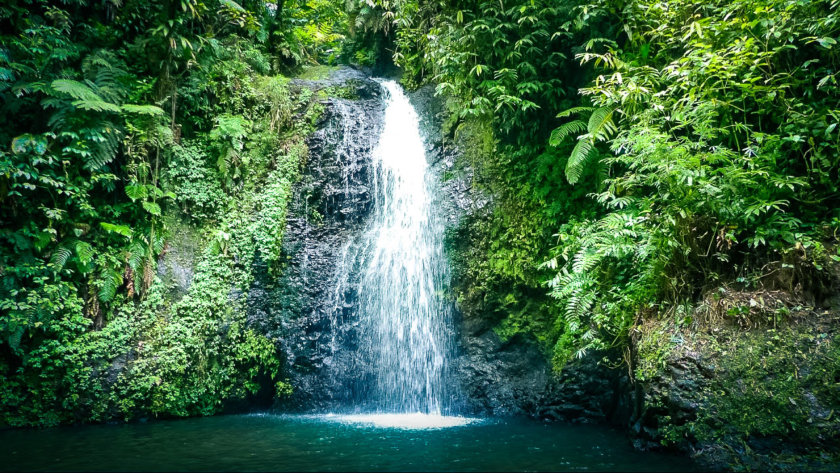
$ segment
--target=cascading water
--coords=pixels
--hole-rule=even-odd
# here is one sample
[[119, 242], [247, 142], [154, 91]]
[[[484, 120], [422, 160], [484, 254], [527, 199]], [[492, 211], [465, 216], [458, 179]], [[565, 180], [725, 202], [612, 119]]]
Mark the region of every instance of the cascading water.
[[384, 129], [373, 155], [375, 170], [374, 179], [375, 211], [366, 236], [370, 243], [370, 251], [366, 256], [360, 290], [360, 312], [370, 337], [369, 349], [376, 369], [376, 387], [374, 395], [379, 408], [385, 411], [418, 412], [440, 414], [444, 405], [445, 387], [444, 374], [451, 344], [447, 335], [451, 317], [449, 306], [440, 295], [449, 279], [448, 269], [443, 252], [443, 227], [431, 210], [431, 183], [427, 174], [427, 164], [416, 112], [398, 85], [392, 81], [382, 81], [387, 92]]
[[[450, 411], [450, 389], [446, 377], [452, 344], [451, 328], [452, 308], [442, 295], [449, 281], [449, 272], [443, 250], [444, 224], [432, 210], [432, 193], [434, 183], [429, 174], [417, 113], [399, 86], [393, 80], [379, 81], [385, 93], [386, 104], [383, 129], [372, 155], [372, 180], [373, 212], [360, 237], [348, 242], [341, 252], [333, 301], [335, 314], [343, 307], [347, 288], [353, 285], [360, 329], [359, 358], [370, 374], [368, 384], [355, 400], [365, 410], [382, 414], [411, 413], [415, 416], [409, 422], [425, 425], [418, 415], [437, 417]], [[450, 425], [452, 418], [437, 425]], [[334, 325], [341, 322], [334, 316]]]

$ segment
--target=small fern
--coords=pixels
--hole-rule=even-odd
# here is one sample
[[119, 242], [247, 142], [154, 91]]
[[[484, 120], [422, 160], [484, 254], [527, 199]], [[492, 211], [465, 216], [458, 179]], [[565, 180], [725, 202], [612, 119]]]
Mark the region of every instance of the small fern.
[[72, 255], [72, 251], [67, 247], [63, 245], [57, 247], [52, 254], [50, 261], [50, 265], [53, 266], [54, 271], [61, 271], [69, 260]]
[[588, 120], [575, 120], [564, 124], [552, 131], [549, 141], [550, 146], [559, 146], [568, 137], [578, 133], [587, 132], [577, 137], [577, 142], [570, 155], [565, 168], [565, 174], [569, 183], [574, 185], [578, 182], [589, 165], [597, 155], [595, 144], [599, 141], [608, 141], [612, 135], [617, 132], [617, 127], [612, 119], [616, 109], [612, 107], [574, 107], [561, 112], [556, 116], [560, 118], [582, 113], [590, 113]]
[[106, 303], [113, 300], [119, 287], [123, 282], [123, 277], [120, 271], [110, 268], [104, 268], [100, 274], [98, 295], [101, 302]]

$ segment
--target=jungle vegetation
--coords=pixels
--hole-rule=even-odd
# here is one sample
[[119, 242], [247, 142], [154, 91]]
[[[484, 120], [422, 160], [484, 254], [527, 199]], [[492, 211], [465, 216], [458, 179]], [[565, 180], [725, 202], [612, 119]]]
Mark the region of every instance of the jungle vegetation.
[[[273, 342], [249, 329], [239, 307], [227, 303], [231, 286], [247, 291], [254, 258], [277, 264], [288, 195], [307, 151], [303, 141], [319, 112], [316, 97], [290, 87], [288, 78], [304, 65], [347, 63], [371, 67], [394, 61], [409, 89], [432, 83], [448, 104], [447, 136], [462, 143], [477, 186], [493, 198], [449, 237], [457, 275], [456, 295], [462, 306], [496, 320], [498, 334], [528, 333], [538, 340], [558, 370], [578, 356], [613, 349], [626, 355], [634, 327], [647, 318], [667, 318], [679, 325], [694, 324], [695, 307], [709, 290], [720, 287], [770, 287], [819, 293], [830, 266], [839, 260], [836, 243], [840, 222], [840, 89], [839, 0], [567, 0], [346, 0], [233, 1], [229, 0], [13, 0], [0, 6], [0, 312], [0, 415], [3, 423], [18, 426], [156, 415], [183, 416], [218, 412], [229, 398], [243, 398], [258, 389], [257, 376], [272, 378], [279, 396], [288, 391]], [[190, 291], [177, 300], [155, 274], [168, 238], [185, 225], [199, 229], [205, 244]], [[750, 313], [727, 314], [736, 322]]]
[[394, 0], [376, 4], [396, 25], [394, 59], [403, 69], [405, 84], [432, 84], [450, 100], [450, 133], [468, 141], [477, 181], [495, 200], [451, 239], [462, 247], [460, 300], [500, 319], [499, 334], [527, 331], [538, 337], [552, 354], [556, 368], [595, 349], [626, 348], [632, 328], [646, 317], [664, 317], [690, 325], [694, 306], [705, 292], [723, 285], [811, 290], [817, 299], [828, 264], [839, 259], [835, 244], [840, 223], [838, 73], [840, 20], [837, 1], [779, 0], [693, 1], [441, 1], [423, 2]]
[[[0, 97], [0, 284], [0, 423], [15, 426], [135, 418], [139, 416], [183, 416], [217, 413], [229, 399], [242, 399], [258, 390], [257, 377], [273, 380], [278, 395], [288, 392], [274, 341], [252, 331], [245, 322], [242, 296], [231, 301], [236, 291], [248, 291], [255, 257], [276, 268], [285, 221], [286, 202], [307, 150], [303, 142], [322, 106], [311, 92], [291, 90], [286, 75], [302, 64], [333, 61], [339, 53], [336, 42], [345, 21], [344, 10], [327, 1], [282, 3], [184, 0], [72, 1], [20, 0], [0, 5]], [[158, 277], [158, 260], [168, 249], [167, 240], [198, 234], [195, 269], [188, 294], [178, 295]]]

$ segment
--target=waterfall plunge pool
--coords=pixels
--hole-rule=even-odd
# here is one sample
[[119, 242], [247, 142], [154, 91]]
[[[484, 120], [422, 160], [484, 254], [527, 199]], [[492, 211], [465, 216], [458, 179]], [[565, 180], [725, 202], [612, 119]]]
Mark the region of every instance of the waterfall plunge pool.
[[622, 432], [601, 426], [548, 423], [518, 418], [475, 419], [433, 416], [424, 420], [418, 414], [376, 415], [292, 415], [250, 414], [111, 425], [93, 425], [35, 430], [0, 430], [0, 470], [49, 471], [693, 471], [697, 469], [688, 458], [662, 454], [636, 451]]

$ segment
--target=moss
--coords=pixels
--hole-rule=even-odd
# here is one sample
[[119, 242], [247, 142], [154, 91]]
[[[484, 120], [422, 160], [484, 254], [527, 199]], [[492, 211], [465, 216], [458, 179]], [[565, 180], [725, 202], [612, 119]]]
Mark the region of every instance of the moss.
[[641, 335], [636, 345], [636, 358], [634, 376], [637, 381], [644, 382], [652, 379], [664, 370], [668, 360], [678, 342], [673, 330], [665, 325], [657, 323], [649, 323], [637, 329]]
[[708, 385], [696, 394], [699, 406], [695, 418], [681, 425], [670, 423], [663, 427], [663, 443], [675, 445], [688, 439], [701, 445], [722, 444], [738, 447], [747, 452], [757, 449], [768, 442], [785, 441], [787, 447], [816, 453], [837, 444], [836, 412], [840, 411], [840, 335], [824, 324], [799, 324], [777, 329], [754, 330], [746, 332], [734, 330], [723, 336], [706, 337], [704, 351], [714, 356], [717, 367]]
[[329, 77], [331, 73], [338, 69], [339, 67], [322, 65], [312, 66], [305, 67], [297, 74], [296, 78], [304, 80], [323, 80]]
[[319, 95], [323, 98], [338, 98], [350, 100], [358, 100], [359, 96], [355, 87], [351, 84], [344, 84], [338, 85], [329, 86], [318, 91]]

